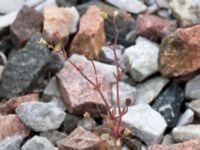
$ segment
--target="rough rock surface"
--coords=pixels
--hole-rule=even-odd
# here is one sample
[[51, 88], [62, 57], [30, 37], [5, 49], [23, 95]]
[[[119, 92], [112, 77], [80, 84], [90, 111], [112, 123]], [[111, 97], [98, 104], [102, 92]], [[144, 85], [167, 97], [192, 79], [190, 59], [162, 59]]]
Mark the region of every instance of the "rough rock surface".
[[37, 94], [30, 94], [26, 95], [17, 97], [14, 97], [7, 101], [5, 104], [1, 105], [0, 106], [0, 113], [3, 115], [7, 114], [12, 113], [14, 112], [16, 107], [22, 103], [26, 102], [37, 101], [39, 100], [39, 95]]
[[16, 135], [20, 135], [23, 139], [27, 137], [29, 135], [30, 131], [30, 129], [23, 124], [20, 120], [18, 116], [14, 115], [6, 115], [4, 116], [0, 116], [0, 140], [2, 140], [8, 137], [11, 137]]
[[25, 125], [29, 127], [33, 130], [37, 132], [44, 131], [52, 130], [54, 129], [58, 129], [63, 121], [64, 121], [65, 116], [65, 112], [64, 112], [59, 108], [50, 103], [36, 102], [26, 102], [28, 103], [23, 103], [16, 108], [16, 113], [20, 118]]
[[129, 111], [124, 115], [122, 119], [123, 121], [128, 127], [132, 132], [132, 134], [144, 141], [147, 145], [152, 145], [160, 142], [161, 139], [167, 126], [166, 122], [162, 116], [156, 111], [152, 109], [149, 105], [145, 104], [142, 104], [138, 105], [129, 107]]
[[80, 149], [87, 150], [91, 150], [100, 149], [100, 138], [94, 134], [88, 131], [81, 127], [78, 127], [66, 138], [65, 139], [58, 142], [58, 146], [60, 150], [67, 150], [72, 149], [76, 150]]
[[[92, 85], [77, 71], [75, 67], [74, 68], [71, 64], [67, 64], [57, 75], [57, 76], [59, 83], [60, 90], [64, 101], [66, 105], [69, 112], [73, 114], [80, 114], [78, 115], [85, 113], [86, 111], [90, 113], [93, 117], [98, 117], [100, 116], [99, 111], [103, 112], [104, 114], [106, 110], [106, 106], [102, 99], [97, 91], [95, 91], [93, 85]], [[109, 82], [105, 80], [103, 74], [99, 73], [98, 72], [97, 77], [98, 79], [101, 84], [101, 90], [107, 100], [108, 104], [110, 104], [111, 96], [111, 91], [110, 87]], [[90, 79], [94, 82], [95, 82], [95, 74], [91, 63], [87, 62], [79, 62], [81, 63], [76, 63], [77, 66], [81, 68], [84, 74]], [[96, 108], [98, 107], [99, 109]]]
[[24, 46], [24, 45], [31, 37], [33, 35], [36, 33], [41, 31], [42, 27], [43, 18], [42, 14], [36, 11], [32, 8], [30, 8], [26, 6], [24, 6], [19, 12], [15, 21], [11, 26], [10, 29], [11, 33], [11, 37], [12, 43], [16, 48], [20, 48], [20, 47]]
[[13, 97], [18, 96], [25, 93], [26, 92], [30, 89], [43, 73], [44, 70], [49, 61], [49, 51], [47, 47], [43, 46], [42, 46], [38, 44], [41, 38], [41, 34], [37, 32], [26, 45], [25, 48], [18, 52], [14, 56], [10, 58], [4, 70], [2, 77], [2, 81], [0, 87], [0, 97], [7, 98], [7, 99]]
[[157, 64], [159, 48], [157, 44], [146, 39], [147, 38], [139, 37], [136, 41], [136, 45], [130, 47], [126, 49], [123, 56], [122, 61], [125, 66], [130, 66], [129, 71], [132, 77], [135, 81], [141, 81], [145, 79], [151, 75], [158, 71], [158, 64]]
[[8, 137], [1, 141], [0, 142], [0, 149], [3, 150], [21, 150], [21, 145], [23, 141], [23, 138], [19, 135], [13, 135], [15, 136]]
[[101, 11], [98, 7], [94, 6], [90, 6], [85, 15], [82, 16], [80, 20], [79, 30], [72, 42], [70, 50], [71, 53], [77, 53], [85, 55], [88, 59], [98, 59], [99, 57], [100, 52], [101, 48], [104, 44], [105, 40], [104, 25], [104, 21], [102, 17], [101, 16]]
[[200, 29], [200, 25], [196, 25], [188, 28], [183, 28], [177, 29], [175, 33], [168, 36], [163, 40], [161, 46], [160, 45], [159, 62], [159, 69], [161, 72], [163, 76], [170, 77], [175, 77], [188, 74], [193, 72], [199, 69], [200, 67], [200, 45], [199, 41]]
[[155, 40], [157, 41], [161, 40], [167, 35], [175, 31], [177, 26], [176, 21], [171, 21], [165, 20], [154, 15], [142, 14], [140, 16], [139, 14], [137, 21], [135, 34], [141, 36], [145, 37], [151, 40]]

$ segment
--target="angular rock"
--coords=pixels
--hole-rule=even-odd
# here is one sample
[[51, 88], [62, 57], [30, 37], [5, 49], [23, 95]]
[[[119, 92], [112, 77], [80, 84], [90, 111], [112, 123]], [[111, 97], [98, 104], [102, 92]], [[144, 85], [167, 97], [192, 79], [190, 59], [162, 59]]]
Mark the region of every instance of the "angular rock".
[[200, 12], [200, 5], [199, 0], [183, 0], [185, 1], [179, 0], [173, 0], [170, 2], [170, 6], [172, 10], [173, 15], [175, 16], [181, 25], [181, 26], [186, 27], [186, 26], [190, 26], [200, 23], [200, 14], [199, 16]]
[[139, 37], [136, 41], [136, 45], [130, 47], [125, 50], [122, 60], [124, 66], [130, 66], [129, 69], [129, 71], [132, 77], [135, 81], [141, 81], [145, 79], [158, 71], [158, 66], [157, 62], [158, 58], [159, 49], [157, 44], [150, 41], [145, 38]]
[[53, 41], [58, 42], [62, 41], [65, 46], [67, 42], [68, 42], [68, 40], [70, 33], [72, 22], [72, 16], [73, 18], [71, 11], [70, 12], [69, 8], [60, 8], [56, 6], [52, 5], [47, 5], [44, 9], [44, 22], [43, 31], [45, 36], [48, 40], [49, 41]]
[[46, 131], [50, 130], [57, 129], [59, 128], [61, 124], [64, 120], [66, 114], [59, 108], [50, 103], [36, 102], [26, 102], [28, 103], [23, 103], [19, 105], [16, 109], [16, 113], [25, 125], [29, 127], [33, 130], [37, 132]]
[[199, 99], [200, 97], [200, 85], [199, 87], [200, 81], [200, 75], [197, 75], [197, 76], [187, 82], [185, 88], [185, 97], [188, 99], [192, 100]]
[[64, 103], [63, 99], [62, 99], [58, 97], [54, 97], [50, 100], [49, 104], [50, 103], [55, 106], [56, 106], [62, 110], [62, 111], [66, 111], [67, 109], [66, 105]]
[[194, 111], [198, 118], [199, 116], [200, 118], [200, 100], [198, 99], [199, 100], [195, 100], [189, 103], [187, 103], [187, 106]]
[[152, 150], [199, 150], [200, 144], [200, 138], [198, 138], [196, 139], [190, 140], [182, 143], [170, 145], [169, 146], [157, 145], [156, 145], [149, 149]]
[[7, 114], [12, 113], [14, 112], [16, 107], [21, 104], [26, 102], [37, 101], [39, 100], [39, 95], [37, 94], [30, 94], [26, 95], [17, 97], [14, 97], [9, 100], [4, 104], [0, 106], [0, 112], [2, 115], [6, 115]]
[[135, 100], [135, 104], [148, 104], [152, 102], [159, 94], [164, 87], [169, 81], [169, 80], [163, 77], [159, 77], [159, 76], [148, 80], [143, 83], [139, 84], [137, 87], [137, 92]]
[[7, 99], [13, 97], [18, 96], [27, 92], [34, 84], [44, 72], [44, 70], [49, 61], [49, 51], [47, 47], [39, 45], [38, 43], [41, 38], [41, 34], [37, 33], [31, 39], [26, 45], [24, 49], [18, 52], [17, 53], [17, 54], [10, 58], [4, 70], [2, 77], [2, 81], [0, 87], [0, 97], [7, 98]]
[[155, 15], [141, 14], [138, 18], [137, 20], [136, 31], [135, 30], [136, 35], [142, 36], [147, 38], [151, 40], [159, 41], [161, 40], [167, 35], [175, 31], [177, 27], [176, 21], [169, 21], [156, 16]]
[[[86, 112], [86, 111], [90, 113], [92, 117], [98, 117], [100, 116], [99, 111], [103, 113], [107, 112], [106, 111], [106, 106], [104, 102], [98, 92], [94, 90], [94, 87], [77, 71], [75, 67], [70, 64], [68, 64], [56, 75], [58, 79], [59, 83], [60, 90], [65, 104], [66, 104], [68, 111], [73, 114], [78, 114], [80, 115]], [[105, 98], [106, 100], [107, 98], [108, 105], [110, 104], [111, 96], [111, 91], [110, 87], [109, 82], [105, 80], [104, 75], [101, 73], [97, 73], [97, 77], [100, 84], [101, 82], [101, 90]], [[81, 62], [77, 63], [75, 62], [76, 65], [81, 68], [83, 72], [88, 78], [94, 82], [95, 82], [95, 75], [92, 64], [88, 62]], [[99, 109], [96, 108], [98, 107]]]
[[119, 1], [111, 0], [106, 0], [106, 1], [119, 8], [126, 11], [130, 12], [134, 14], [138, 14], [144, 12], [147, 8], [145, 4], [141, 1], [135, 0], [136, 1], [129, 0], [123, 1], [125, 0], [117, 0]]
[[44, 137], [48, 139], [52, 144], [57, 145], [57, 142], [67, 137], [68, 136], [64, 133], [60, 132], [56, 130], [49, 130], [51, 131], [41, 132], [40, 135], [42, 137]]
[[0, 149], [3, 150], [21, 150], [21, 145], [23, 141], [23, 139], [20, 135], [16, 135], [14, 136], [5, 138], [4, 140], [0, 141]]
[[191, 109], [187, 109], [180, 117], [176, 126], [184, 126], [189, 124], [193, 122], [194, 117], [194, 113]]
[[200, 25], [196, 25], [188, 28], [183, 28], [177, 29], [175, 33], [168, 36], [162, 41], [162, 43], [160, 47], [159, 60], [159, 69], [163, 76], [170, 77], [175, 77], [188, 74], [193, 72], [199, 69], [200, 67], [200, 55], [199, 51], [200, 47], [199, 41], [200, 29]]
[[157, 98], [153, 104], [152, 107], [160, 113], [165, 119], [168, 125], [168, 127], [172, 127], [172, 128], [176, 126], [178, 120], [180, 115], [180, 110], [182, 103], [184, 99], [184, 95], [183, 90], [180, 86], [176, 85], [171, 85], [167, 87], [166, 87], [163, 91]]
[[0, 140], [3, 140], [8, 137], [11, 137], [16, 135], [20, 135], [23, 139], [27, 137], [29, 135], [30, 131], [30, 129], [23, 124], [19, 118], [15, 115], [7, 115], [3, 116], [0, 116]]
[[173, 139], [177, 142], [182, 142], [197, 138], [200, 136], [200, 125], [194, 125], [193, 124], [189, 125], [180, 127], [175, 127], [172, 132]]
[[101, 11], [98, 7], [94, 6], [90, 6], [85, 15], [82, 16], [80, 20], [80, 24], [78, 33], [77, 33], [72, 42], [70, 50], [71, 53], [76, 53], [85, 55], [88, 59], [98, 59], [101, 48], [104, 44], [105, 40], [104, 27], [104, 21], [102, 17], [101, 16]]
[[[131, 100], [131, 104], [133, 105], [135, 100], [136, 94], [137, 92], [135, 87], [130, 86], [130, 85], [123, 82], [119, 82], [119, 94], [120, 106], [123, 107], [125, 105], [126, 101], [126, 99], [130, 99]], [[118, 85], [114, 84], [112, 87], [112, 97], [113, 103], [116, 107], [117, 105], [117, 97], [116, 86]]]
[[124, 115], [122, 119], [123, 121], [132, 132], [132, 134], [139, 138], [143, 141], [148, 145], [152, 145], [158, 143], [159, 143], [162, 138], [164, 132], [167, 126], [166, 122], [162, 116], [156, 111], [152, 109], [149, 105], [145, 104], [141, 104], [139, 105], [133, 106], [129, 107], [129, 108], [128, 112]]
[[78, 127], [66, 138], [65, 139], [58, 142], [58, 146], [60, 150], [67, 150], [71, 149], [76, 150], [82, 149], [87, 150], [91, 150], [100, 149], [100, 138], [94, 134], [88, 131], [81, 127]]
[[5, 0], [7, 1], [2, 1], [0, 5], [0, 13], [2, 14], [6, 14], [10, 13], [14, 11], [20, 10], [24, 4], [25, 0]]
[[10, 28], [11, 34], [11, 39], [12, 43], [16, 48], [20, 48], [20, 47], [24, 46], [25, 43], [36, 33], [41, 31], [42, 27], [43, 17], [41, 13], [39, 13], [32, 8], [25, 6], [19, 11], [19, 12], [15, 21], [11, 26]]
[[35, 136], [29, 140], [23, 145], [21, 150], [32, 150], [30, 149], [35, 150], [57, 150], [59, 149], [55, 147], [51, 142], [46, 139], [48, 138], [37, 136]]

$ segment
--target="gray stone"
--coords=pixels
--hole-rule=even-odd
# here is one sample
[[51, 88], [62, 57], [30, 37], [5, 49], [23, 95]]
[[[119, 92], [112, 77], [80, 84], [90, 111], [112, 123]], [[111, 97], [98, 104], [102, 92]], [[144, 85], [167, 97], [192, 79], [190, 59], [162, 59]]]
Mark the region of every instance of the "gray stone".
[[123, 65], [126, 66], [130, 66], [129, 71], [132, 77], [135, 81], [142, 81], [151, 75], [157, 72], [158, 70], [158, 56], [159, 48], [157, 44], [146, 39], [147, 38], [139, 37], [136, 41], [136, 45], [130, 47], [125, 50], [122, 60]]
[[[131, 86], [130, 85], [123, 82], [119, 82], [119, 94], [120, 106], [123, 107], [125, 105], [126, 99], [130, 99], [132, 103], [130, 104], [133, 104], [135, 100], [136, 94], [136, 88]], [[112, 87], [112, 97], [113, 103], [116, 107], [117, 105], [117, 94], [116, 89], [116, 85], [115, 83]]]
[[45, 1], [41, 3], [35, 7], [35, 10], [39, 12], [43, 12], [44, 7], [48, 5], [53, 5], [57, 6], [56, 0], [45, 0]]
[[89, 118], [84, 118], [80, 120], [79, 119], [78, 126], [85, 128], [87, 130], [92, 131], [94, 127], [94, 125], [95, 125], [93, 121], [95, 121], [93, 119]]
[[123, 1], [125, 0], [116, 0], [118, 1], [114, 0], [105, 0], [108, 2], [117, 7], [121, 9], [132, 13], [137, 14], [144, 12], [147, 8], [147, 7], [142, 1], [136, 0], [132, 1], [134, 0], [129, 0]]
[[197, 75], [197, 76], [187, 82], [185, 88], [185, 96], [186, 98], [191, 100], [198, 99], [200, 98], [200, 75]]
[[195, 100], [191, 102], [186, 104], [189, 108], [193, 110], [197, 116], [198, 117], [200, 117], [200, 99], [196, 100]]
[[169, 0], [156, 0], [156, 4], [157, 4], [159, 8], [164, 8], [168, 9], [169, 7]]
[[56, 106], [62, 110], [62, 111], [66, 111], [67, 109], [66, 105], [64, 103], [63, 99], [59, 97], [53, 97], [50, 101], [49, 103], [52, 103], [52, 105]]
[[166, 134], [163, 138], [162, 142], [160, 143], [163, 145], [171, 145], [175, 143], [171, 134]]
[[175, 127], [178, 121], [180, 114], [180, 110], [182, 103], [184, 99], [184, 95], [183, 90], [180, 86], [171, 84], [173, 85], [171, 85], [165, 88], [162, 92], [157, 98], [153, 104], [152, 107], [156, 110], [161, 113], [161, 114], [165, 119], [168, 125], [168, 127]]
[[0, 66], [0, 80], [2, 77], [2, 75], [5, 67], [1, 65]]
[[153, 14], [154, 13], [158, 10], [158, 6], [156, 4], [152, 4], [152, 5], [148, 7], [147, 12], [149, 14]]
[[139, 105], [131, 106], [128, 111], [123, 117], [122, 119], [126, 126], [132, 131], [133, 135], [134, 135], [142, 140], [148, 145], [152, 145], [158, 143], [159, 143], [162, 138], [164, 132], [167, 126], [165, 119], [156, 111], [152, 109], [149, 105], [145, 104], [141, 104]]
[[71, 11], [73, 17], [72, 18], [72, 22], [71, 29], [70, 33], [72, 34], [77, 32], [78, 25], [80, 17], [80, 16], [76, 8], [74, 7], [70, 7], [70, 11]]
[[49, 100], [54, 97], [61, 97], [60, 91], [59, 91], [57, 83], [56, 77], [52, 77], [48, 84], [45, 88], [43, 94], [44, 98], [48, 100]]
[[200, 136], [200, 125], [194, 125], [192, 124], [190, 125], [179, 127], [174, 128], [172, 132], [173, 139], [177, 142], [182, 142], [187, 141], [192, 139], [197, 138]]
[[170, 14], [171, 16], [171, 12], [169, 10], [165, 9], [161, 10], [160, 9], [157, 13], [158, 16], [162, 18], [164, 18], [170, 20], [171, 18]]
[[49, 130], [51, 131], [41, 132], [40, 135], [42, 137], [44, 137], [48, 139], [52, 144], [57, 145], [57, 142], [67, 137], [67, 134], [60, 132], [56, 130]]
[[169, 80], [163, 77], [158, 76], [148, 80], [143, 83], [139, 84], [137, 87], [137, 92], [136, 97], [135, 104], [148, 104], [152, 102], [159, 94], [164, 87], [169, 81]]
[[25, 1], [25, 5], [26, 5], [30, 7], [34, 7], [41, 3], [45, 1], [46, 0], [27, 0]]
[[54, 129], [58, 129], [63, 121], [64, 121], [65, 117], [66, 114], [59, 108], [55, 106], [50, 103], [36, 102], [26, 102], [28, 103], [23, 103], [19, 105], [16, 109], [16, 113], [18, 116], [26, 126], [30, 127], [33, 130], [37, 132], [44, 131], [52, 130]]
[[46, 139], [48, 138], [43, 137], [35, 136], [29, 140], [22, 146], [22, 150], [57, 150], [59, 149], [55, 147], [51, 142]]
[[24, 4], [25, 1], [23, 0], [3, 0], [5, 1], [1, 1], [0, 6], [0, 13], [2, 14], [6, 14], [10, 13], [14, 11], [20, 10]]
[[77, 5], [78, 1], [79, 0], [71, 0], [73, 1], [65, 0], [56, 0], [56, 1], [58, 5], [58, 6], [62, 7], [66, 7], [73, 6]]
[[16, 135], [14, 136], [8, 137], [1, 141], [0, 142], [0, 150], [20, 150], [21, 149], [21, 145], [23, 141], [23, 139], [20, 135]]
[[39, 40], [41, 39], [41, 34], [37, 32], [26, 45], [25, 48], [18, 52], [13, 56], [10, 58], [4, 70], [2, 77], [2, 82], [0, 86], [1, 90], [0, 93], [0, 97], [7, 98], [7, 99], [16, 96], [23, 94], [29, 90], [44, 72], [45, 69], [49, 61], [50, 55], [49, 57], [49, 52], [48, 48], [39, 44]]
[[198, 0], [173, 0], [170, 2], [170, 6], [172, 10], [172, 12], [176, 17], [178, 21], [180, 21], [181, 26], [185, 27], [188, 26], [192, 26], [192, 25], [200, 23], [200, 1]]
[[191, 109], [187, 109], [180, 117], [176, 126], [184, 126], [189, 124], [193, 122], [194, 117], [194, 113]]
[[7, 58], [3, 52], [0, 52], [0, 65], [6, 65], [7, 63]]

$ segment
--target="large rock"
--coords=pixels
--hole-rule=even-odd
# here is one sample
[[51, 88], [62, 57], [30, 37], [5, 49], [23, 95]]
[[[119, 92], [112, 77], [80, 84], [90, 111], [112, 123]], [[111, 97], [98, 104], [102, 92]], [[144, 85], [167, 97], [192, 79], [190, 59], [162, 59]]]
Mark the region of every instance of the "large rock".
[[167, 126], [166, 122], [162, 116], [156, 111], [152, 109], [149, 105], [145, 104], [142, 104], [134, 106], [129, 107], [129, 108], [128, 112], [124, 115], [122, 119], [123, 121], [128, 127], [132, 131], [133, 135], [134, 135], [142, 140], [148, 145], [152, 145], [158, 143], [159, 143], [162, 138], [164, 132]]
[[177, 85], [171, 85], [167, 87], [163, 90], [163, 91], [157, 98], [153, 104], [152, 108], [153, 107], [156, 110], [161, 113], [161, 114], [165, 119], [168, 125], [168, 127], [175, 127], [179, 118], [180, 114], [180, 110], [182, 103], [184, 99], [184, 96], [183, 89]]
[[[59, 83], [60, 90], [65, 103], [67, 106], [68, 111], [73, 114], [78, 114], [80, 115], [86, 112], [86, 111], [90, 113], [93, 117], [98, 117], [100, 116], [99, 111], [104, 114], [106, 111], [106, 106], [100, 95], [97, 91], [94, 90], [94, 86], [89, 83], [77, 70], [75, 67], [70, 64], [67, 64], [58, 74], [57, 72], [57, 76]], [[97, 76], [98, 80], [101, 85], [100, 90], [101, 88], [102, 93], [107, 101], [108, 105], [110, 105], [111, 95], [111, 91], [110, 87], [109, 82], [105, 80], [104, 76], [102, 73], [98, 73]], [[95, 83], [95, 75], [92, 64], [88, 62], [74, 62], [77, 66], [81, 68], [84, 74], [91, 80]]]
[[142, 36], [147, 38], [153, 40], [159, 41], [160, 40], [167, 35], [175, 31], [177, 26], [176, 21], [171, 21], [165, 20], [161, 18], [154, 15], [143, 14], [139, 15], [139, 16], [137, 20], [136, 31], [135, 30], [136, 35]]
[[16, 108], [16, 113], [25, 125], [29, 127], [33, 130], [37, 132], [46, 131], [50, 130], [57, 129], [59, 128], [61, 124], [64, 120], [66, 114], [59, 108], [51, 103], [35, 102], [26, 102], [28, 103], [23, 103]]
[[23, 145], [21, 150], [32, 150], [30, 149], [35, 150], [57, 150], [59, 149], [55, 147], [51, 142], [46, 139], [48, 138], [37, 136], [35, 136], [29, 140]]
[[58, 146], [60, 150], [68, 150], [70, 149], [77, 150], [81, 149], [86, 150], [91, 150], [100, 149], [100, 141], [101, 141], [99, 137], [92, 133], [88, 131], [81, 127], [78, 127], [66, 138], [58, 142]]
[[200, 67], [200, 45], [199, 41], [200, 29], [200, 24], [189, 28], [177, 29], [175, 33], [168, 36], [163, 40], [161, 46], [160, 45], [159, 62], [159, 68], [163, 76], [170, 77], [175, 77], [188, 74], [193, 72], [199, 69]]
[[174, 128], [172, 132], [173, 139], [178, 142], [181, 142], [189, 140], [196, 138], [198, 138], [200, 135], [200, 125], [194, 125], [192, 124], [190, 125], [179, 127]]
[[136, 41], [136, 45], [130, 47], [125, 50], [122, 60], [124, 66], [129, 67], [129, 71], [132, 77], [135, 81], [141, 81], [145, 79], [158, 71], [158, 64], [157, 64], [159, 48], [157, 44], [150, 41], [145, 38], [141, 37], [138, 37]]
[[148, 104], [152, 102], [159, 94], [164, 87], [169, 81], [169, 80], [163, 77], [158, 77], [160, 76], [156, 77], [155, 77], [146, 81], [142, 83], [137, 86], [137, 92], [135, 100], [136, 105], [137, 104]]
[[80, 20], [80, 24], [78, 33], [77, 33], [72, 42], [70, 50], [71, 53], [76, 53], [83, 54], [89, 59], [98, 59], [99, 57], [100, 52], [101, 48], [104, 44], [105, 40], [104, 25], [104, 21], [102, 17], [101, 16], [101, 11], [98, 7], [94, 6], [90, 6], [85, 15], [82, 16]]
[[0, 8], [0, 13], [3, 14], [12, 13], [10, 12], [16, 11], [22, 8], [25, 2], [25, 0], [7, 0], [5, 1], [1, 1]]
[[144, 12], [147, 8], [147, 7], [142, 1], [136, 0], [135, 1], [129, 0], [124, 0], [126, 1], [122, 0], [117, 0], [119, 1], [111, 0], [105, 0], [108, 2], [117, 7], [121, 9], [132, 13], [137, 14]]
[[3, 116], [0, 116], [0, 140], [3, 140], [8, 137], [11, 137], [16, 135], [20, 135], [23, 139], [27, 137], [29, 135], [30, 131], [30, 129], [23, 124], [19, 118], [15, 115], [7, 115]]
[[21, 150], [21, 145], [23, 141], [23, 138], [19, 135], [13, 135], [15, 136], [8, 137], [1, 141], [0, 142], [0, 149], [3, 150]]
[[20, 11], [15, 21], [11, 26], [10, 28], [11, 34], [11, 39], [13, 44], [16, 48], [20, 48], [20, 47], [24, 46], [24, 45], [31, 37], [33, 35], [38, 32], [40, 32], [42, 27], [43, 17], [41, 13], [39, 13], [32, 8], [30, 8], [26, 6], [24, 6]]
[[181, 143], [170, 145], [166, 146], [160, 145], [156, 145], [149, 149], [152, 150], [199, 150], [200, 144], [200, 138], [196, 138], [198, 139], [195, 139]]
[[179, 22], [183, 27], [190, 26], [200, 23], [200, 14], [199, 16], [200, 11], [199, 9], [200, 5], [199, 0], [172, 0], [170, 4], [170, 6], [172, 10], [172, 12]]
[[185, 97], [188, 99], [192, 100], [196, 99], [200, 99], [200, 75], [197, 75], [197, 76], [187, 82], [185, 88]]
[[16, 107], [22, 103], [34, 101], [38, 101], [39, 99], [39, 95], [37, 94], [30, 94], [26, 95], [17, 97], [14, 97], [7, 101], [5, 104], [1, 105], [0, 106], [0, 113], [4, 115], [7, 114], [12, 113], [14, 112]]
[[27, 92], [34, 84], [44, 72], [44, 70], [50, 59], [49, 56], [49, 51], [47, 47], [43, 46], [42, 46], [38, 44], [41, 38], [41, 34], [37, 33], [31, 39], [26, 45], [25, 48], [18, 52], [14, 56], [10, 58], [4, 70], [2, 77], [2, 81], [0, 87], [0, 97], [6, 98], [10, 98], [16, 96], [18, 96]]

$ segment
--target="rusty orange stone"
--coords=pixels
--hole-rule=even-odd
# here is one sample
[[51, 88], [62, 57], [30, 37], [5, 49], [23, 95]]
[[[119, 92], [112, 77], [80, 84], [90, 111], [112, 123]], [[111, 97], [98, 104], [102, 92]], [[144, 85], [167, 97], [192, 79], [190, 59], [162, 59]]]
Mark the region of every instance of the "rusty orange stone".
[[200, 24], [195, 26], [183, 29], [177, 29], [175, 33], [166, 37], [163, 41], [160, 47], [159, 60], [159, 68], [163, 76], [170, 77], [175, 77], [189, 74], [199, 69], [200, 67]]
[[0, 106], [0, 114], [5, 115], [11, 113], [13, 113], [15, 111], [16, 107], [22, 103], [26, 102], [37, 101], [39, 100], [39, 95], [37, 94], [31, 94], [27, 95], [16, 97], [10, 99], [4, 104]]
[[90, 6], [86, 13], [86, 14], [83, 15], [80, 20], [80, 25], [78, 33], [77, 33], [72, 42], [72, 44], [70, 50], [71, 53], [76, 53], [85, 55], [88, 59], [98, 59], [101, 48], [104, 44], [105, 40], [104, 25], [104, 21], [102, 17], [101, 16], [101, 10], [96, 6]]

